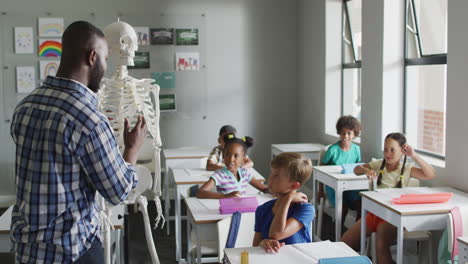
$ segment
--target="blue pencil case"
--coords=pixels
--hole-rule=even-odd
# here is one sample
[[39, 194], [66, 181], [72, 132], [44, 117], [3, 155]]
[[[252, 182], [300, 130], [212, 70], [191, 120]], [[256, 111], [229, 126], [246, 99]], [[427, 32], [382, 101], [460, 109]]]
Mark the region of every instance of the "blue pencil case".
[[318, 264], [372, 264], [371, 260], [366, 256], [355, 256], [353, 257], [349, 257], [329, 258], [323, 258], [318, 261]]
[[354, 169], [356, 166], [364, 164], [365, 163], [353, 163], [351, 164], [344, 164], [340, 166], [342, 166], [342, 170], [341, 173], [344, 174], [352, 174], [354, 173]]

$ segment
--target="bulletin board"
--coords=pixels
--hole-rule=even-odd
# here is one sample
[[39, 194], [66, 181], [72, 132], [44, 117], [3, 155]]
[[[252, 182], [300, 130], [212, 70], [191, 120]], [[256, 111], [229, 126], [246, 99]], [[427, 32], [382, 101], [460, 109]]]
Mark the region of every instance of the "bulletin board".
[[[11, 13], [2, 13], [0, 17], [1, 79], [0, 83], [1, 87], [2, 109], [4, 122], [9, 123], [16, 105], [28, 93], [18, 93], [16, 75], [17, 67], [34, 66], [35, 72], [36, 86], [41, 85], [39, 61], [46, 60], [38, 56], [39, 39], [38, 32], [38, 17], [64, 17], [64, 27], [68, 26], [71, 22], [79, 20], [86, 20], [103, 30], [108, 25], [119, 19], [136, 27], [187, 29], [198, 29], [198, 45], [170, 45], [140, 45], [138, 51], [150, 53], [150, 67], [146, 69], [129, 69], [129, 75], [136, 78], [151, 78], [153, 72], [173, 72], [175, 77], [175, 87], [171, 89], [161, 89], [159, 94], [174, 94], [176, 99], [176, 111], [161, 112], [161, 119], [180, 119], [201, 120], [206, 118], [207, 106], [207, 92], [206, 81], [207, 67], [206, 18], [205, 14], [156, 14], [152, 16], [144, 16], [140, 14], [123, 13], [111, 14], [84, 13], [80, 15], [71, 16], [67, 14], [38, 14], [34, 16]], [[15, 54], [14, 27], [33, 27], [33, 54]], [[197, 53], [199, 57], [199, 70], [176, 71], [176, 54], [185, 52]], [[108, 62], [108, 70], [105, 76], [110, 77], [115, 68], [112, 64]]]

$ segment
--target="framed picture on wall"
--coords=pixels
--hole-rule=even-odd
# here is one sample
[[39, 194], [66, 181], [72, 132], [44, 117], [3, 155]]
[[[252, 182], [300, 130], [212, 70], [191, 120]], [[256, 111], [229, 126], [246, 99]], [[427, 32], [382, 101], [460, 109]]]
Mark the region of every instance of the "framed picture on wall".
[[64, 29], [64, 18], [60, 17], [44, 17], [38, 19], [38, 35], [41, 37], [61, 37], [63, 33]]
[[33, 28], [31, 27], [16, 27], [14, 28], [15, 40], [15, 53], [18, 54], [32, 54], [33, 52]]
[[59, 60], [41, 60], [40, 62], [39, 60], [40, 70], [40, 78], [41, 80], [45, 80], [48, 75], [53, 76], [55, 76], [57, 72], [60, 62]]
[[176, 29], [176, 45], [197, 45], [199, 44], [199, 40], [198, 29]]
[[20, 93], [29, 93], [33, 91], [36, 87], [36, 70], [34, 66], [23, 66], [19, 67], [16, 67], [16, 76], [17, 92]]
[[60, 57], [62, 52], [62, 46], [61, 39], [41, 39], [43, 38], [39, 39], [38, 55], [41, 57]]
[[151, 28], [150, 32], [151, 36], [151, 45], [172, 45], [174, 42], [173, 28]]
[[134, 62], [134, 66], [128, 66], [129, 69], [149, 69], [150, 67], [150, 52], [147, 51], [143, 52], [137, 52], [139, 51], [135, 52]]
[[175, 80], [176, 82], [176, 77], [174, 72], [155, 72], [151, 73], [151, 78], [155, 80], [155, 84], [157, 84], [159, 85], [161, 89], [175, 89], [176, 85]]
[[188, 71], [199, 70], [200, 68], [200, 62], [199, 53], [197, 52], [177, 52], [175, 55], [175, 60], [176, 71]]
[[160, 94], [159, 97], [160, 111], [163, 112], [176, 111], [176, 101], [175, 94]]
[[150, 44], [149, 27], [134, 27], [134, 29], [137, 35], [138, 39], [138, 45], [148, 45]]

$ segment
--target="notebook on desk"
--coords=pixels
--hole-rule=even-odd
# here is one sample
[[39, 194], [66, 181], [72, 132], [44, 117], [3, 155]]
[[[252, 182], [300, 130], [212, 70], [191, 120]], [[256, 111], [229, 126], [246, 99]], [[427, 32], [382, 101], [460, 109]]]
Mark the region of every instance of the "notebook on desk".
[[251, 212], [255, 212], [257, 207], [259, 205], [256, 197], [237, 197], [233, 198], [219, 199], [220, 207], [220, 213], [223, 214], [231, 214], [237, 211], [242, 212], [240, 213]]

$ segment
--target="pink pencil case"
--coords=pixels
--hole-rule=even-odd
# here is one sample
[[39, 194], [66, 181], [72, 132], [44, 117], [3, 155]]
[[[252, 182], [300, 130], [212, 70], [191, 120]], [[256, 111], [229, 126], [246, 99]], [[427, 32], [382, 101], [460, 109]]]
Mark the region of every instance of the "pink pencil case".
[[258, 202], [256, 197], [237, 197], [233, 198], [219, 199], [220, 206], [220, 210], [221, 214], [231, 214], [237, 211], [242, 212], [240, 213], [249, 212], [255, 212], [257, 207], [258, 207]]
[[435, 193], [431, 194], [408, 194], [402, 195], [398, 198], [393, 198], [392, 201], [393, 204], [416, 204], [437, 203], [443, 203], [447, 202], [452, 198], [453, 194], [454, 193]]

